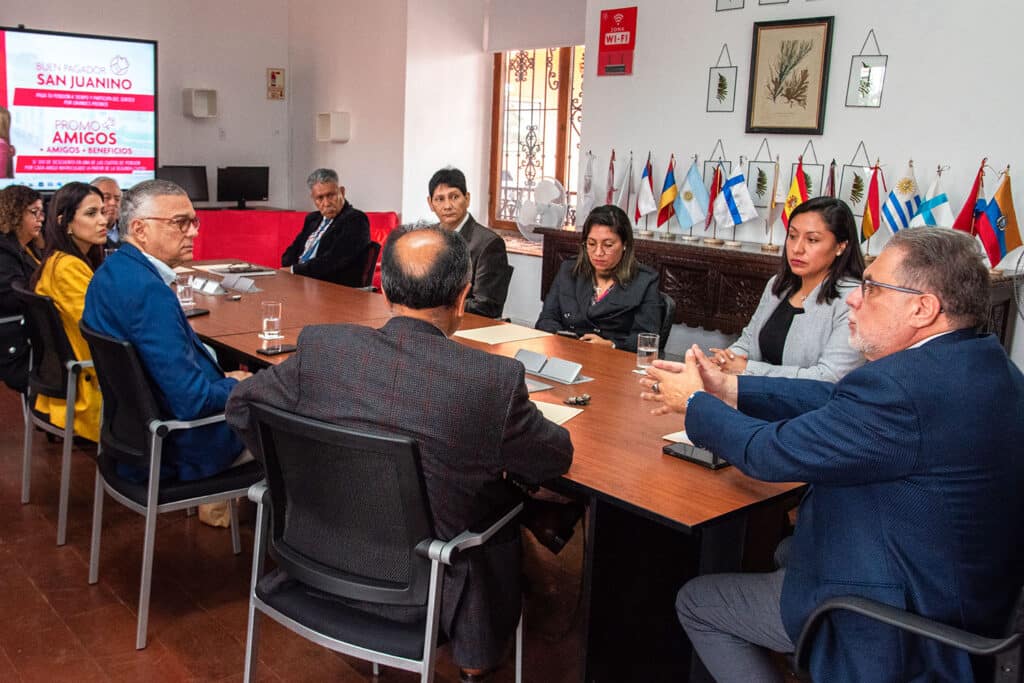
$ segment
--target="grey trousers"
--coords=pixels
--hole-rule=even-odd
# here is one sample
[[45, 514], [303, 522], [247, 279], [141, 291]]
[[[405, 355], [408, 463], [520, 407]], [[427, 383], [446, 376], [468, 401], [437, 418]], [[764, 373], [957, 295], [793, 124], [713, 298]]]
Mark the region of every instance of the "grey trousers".
[[[677, 615], [695, 650], [713, 677], [720, 683], [741, 682], [773, 682], [782, 680], [782, 675], [769, 656], [767, 650], [791, 654], [795, 648], [783, 625], [780, 610], [781, 595], [785, 569], [781, 568], [771, 573], [736, 573], [699, 576], [686, 583], [679, 591], [676, 602]], [[785, 540], [776, 553], [776, 562], [784, 566]]]

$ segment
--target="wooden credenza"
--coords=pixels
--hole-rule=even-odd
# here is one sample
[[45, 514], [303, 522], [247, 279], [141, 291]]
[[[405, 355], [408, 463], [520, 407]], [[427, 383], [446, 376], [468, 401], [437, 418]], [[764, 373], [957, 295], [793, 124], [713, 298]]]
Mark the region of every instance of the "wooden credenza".
[[[675, 322], [730, 334], [738, 334], [746, 326], [754, 312], [767, 282], [777, 271], [781, 255], [762, 252], [759, 244], [744, 243], [738, 248], [708, 246], [701, 243], [638, 238], [635, 242], [636, 257], [640, 262], [656, 270], [660, 276], [660, 289], [676, 300]], [[1010, 350], [1016, 312], [1013, 296], [1014, 278], [1003, 274], [992, 274], [990, 295], [992, 305], [987, 328], [997, 334], [1005, 349]], [[576, 231], [540, 228], [537, 232], [544, 235], [541, 298], [545, 297], [561, 263], [578, 255], [580, 234]]]

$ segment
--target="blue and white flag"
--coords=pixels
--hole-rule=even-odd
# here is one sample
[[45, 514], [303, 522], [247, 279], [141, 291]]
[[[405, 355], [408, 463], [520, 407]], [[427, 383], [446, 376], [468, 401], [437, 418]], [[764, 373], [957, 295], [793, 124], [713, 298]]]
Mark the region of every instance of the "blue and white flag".
[[941, 175], [938, 175], [929, 188], [920, 206], [917, 214], [911, 221], [911, 227], [926, 226], [952, 227], [954, 218], [948, 198], [940, 185]]
[[921, 204], [919, 190], [914, 173], [913, 164], [911, 160], [904, 174], [899, 177], [893, 185], [886, 201], [881, 210], [884, 223], [895, 233], [902, 229], [909, 227]]
[[708, 192], [704, 184], [696, 161], [694, 161], [688, 171], [673, 203], [677, 220], [681, 229], [686, 229], [706, 219], [706, 209], [710, 200]]
[[726, 181], [714, 202], [714, 216], [719, 227], [727, 227], [737, 225], [756, 218], [758, 214], [751, 196], [742, 170], [737, 169]]

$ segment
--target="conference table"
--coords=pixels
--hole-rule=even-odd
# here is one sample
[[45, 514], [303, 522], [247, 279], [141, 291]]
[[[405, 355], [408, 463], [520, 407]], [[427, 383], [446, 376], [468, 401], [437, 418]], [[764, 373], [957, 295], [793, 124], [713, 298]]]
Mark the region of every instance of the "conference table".
[[[674, 614], [674, 594], [687, 579], [702, 573], [741, 570], [748, 527], [768, 528], [801, 493], [801, 484], [756, 482], [731, 466], [715, 471], [663, 454], [663, 435], [682, 429], [680, 417], [650, 415], [651, 404], [641, 401], [633, 354], [554, 335], [493, 345], [454, 337], [456, 341], [497, 355], [512, 356], [521, 348], [583, 364], [582, 373], [594, 381], [573, 385], [554, 384], [552, 389], [530, 394], [535, 401], [556, 403], [585, 392], [593, 396], [590, 406], [564, 424], [576, 449], [571, 469], [551, 487], [587, 503], [582, 605], [585, 630], [583, 681], [674, 680], [701, 678], [702, 666], [690, 660], [690, 648]], [[221, 354], [232, 356], [253, 369], [283, 362], [290, 354], [265, 357], [256, 352], [267, 343], [257, 337], [262, 325], [260, 303], [266, 300], [281, 301], [283, 343], [295, 343], [304, 325], [348, 322], [380, 328], [391, 315], [382, 295], [277, 271], [275, 275], [253, 278], [261, 291], [242, 294], [239, 300], [196, 293], [196, 303], [211, 314], [190, 319], [195, 331]], [[467, 313], [461, 329], [507, 324]]]

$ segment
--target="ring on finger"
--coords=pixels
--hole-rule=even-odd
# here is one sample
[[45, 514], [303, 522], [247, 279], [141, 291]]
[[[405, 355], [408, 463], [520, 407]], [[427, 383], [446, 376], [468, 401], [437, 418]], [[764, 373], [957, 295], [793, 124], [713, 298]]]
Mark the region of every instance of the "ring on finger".
[[655, 382], [651, 385], [651, 389], [654, 394], [659, 394], [660, 392], [660, 384], [659, 382]]

